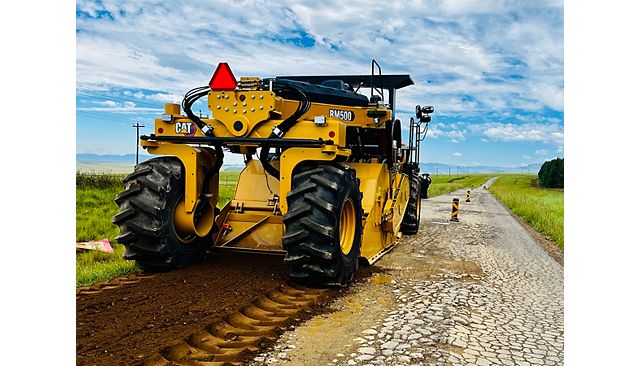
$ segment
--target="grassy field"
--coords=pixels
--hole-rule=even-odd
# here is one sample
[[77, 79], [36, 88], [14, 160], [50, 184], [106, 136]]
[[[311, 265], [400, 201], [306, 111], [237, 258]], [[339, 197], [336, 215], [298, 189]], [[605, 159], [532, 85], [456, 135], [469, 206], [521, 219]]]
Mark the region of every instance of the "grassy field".
[[122, 179], [125, 175], [76, 173], [76, 242], [108, 238], [114, 248], [115, 254], [111, 254], [95, 251], [80, 252], [76, 256], [76, 286], [82, 286], [127, 274], [135, 270], [134, 265], [131, 261], [125, 261], [122, 257], [124, 250], [123, 246], [115, 243], [115, 238], [118, 233], [118, 228], [111, 223], [111, 219], [118, 211], [118, 207], [114, 201], [115, 196], [122, 190]]
[[564, 243], [564, 193], [562, 189], [545, 189], [532, 186], [532, 182], [537, 181], [537, 176], [533, 175], [504, 175], [499, 177], [495, 183], [488, 189], [504, 204], [531, 226], [557, 243], [559, 247], [563, 249]]
[[468, 175], [441, 175], [437, 176], [431, 175], [432, 182], [428, 191], [428, 196], [432, 197], [444, 194], [463, 188], [474, 188], [480, 186], [494, 175], [476, 174], [470, 174]]
[[[123, 190], [122, 179], [125, 175], [76, 173], [76, 241], [99, 240], [103, 238], [108, 238], [114, 248], [115, 254], [111, 254], [94, 251], [83, 252], [76, 255], [76, 286], [84, 286], [127, 274], [135, 271], [134, 263], [123, 259], [124, 246], [115, 243], [115, 238], [119, 232], [119, 228], [111, 223], [111, 218], [120, 211], [114, 201], [115, 196]], [[218, 206], [222, 207], [232, 196], [239, 172], [222, 172], [220, 176], [220, 198]]]

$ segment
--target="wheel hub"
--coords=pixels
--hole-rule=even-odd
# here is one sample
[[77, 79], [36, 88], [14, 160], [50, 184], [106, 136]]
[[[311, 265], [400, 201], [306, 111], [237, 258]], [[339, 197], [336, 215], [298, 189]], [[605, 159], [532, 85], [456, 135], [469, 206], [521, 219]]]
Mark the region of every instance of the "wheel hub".
[[348, 255], [350, 252], [354, 243], [356, 226], [356, 217], [355, 206], [352, 200], [348, 199], [344, 204], [341, 212], [340, 219], [339, 233], [340, 239], [340, 247], [343, 254]]

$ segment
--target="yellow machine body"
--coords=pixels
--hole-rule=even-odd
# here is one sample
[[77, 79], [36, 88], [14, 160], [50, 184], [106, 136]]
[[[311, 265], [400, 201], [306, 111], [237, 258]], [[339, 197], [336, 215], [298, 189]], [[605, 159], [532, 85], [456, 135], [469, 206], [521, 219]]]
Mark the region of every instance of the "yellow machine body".
[[[214, 221], [218, 231], [212, 236], [214, 248], [283, 254], [282, 238], [285, 231], [283, 216], [288, 210], [286, 197], [291, 188], [294, 171], [302, 162], [336, 162], [355, 169], [362, 195], [362, 240], [360, 256], [371, 264], [393, 246], [401, 235], [400, 226], [409, 198], [409, 179], [399, 169], [377, 159], [365, 162], [347, 162], [353, 151], [347, 147], [347, 127], [385, 129], [384, 121], [391, 120], [392, 111], [378, 103], [359, 107], [317, 103], [311, 103], [309, 110], [286, 134], [285, 139], [314, 139], [331, 140], [332, 144], [286, 148], [276, 164], [281, 176], [277, 179], [266, 172], [259, 160], [250, 160], [240, 174], [233, 197], [224, 205]], [[281, 98], [271, 91], [254, 90], [210, 91], [208, 97], [208, 105], [214, 117], [201, 119], [213, 128], [216, 137], [229, 138], [225, 144], [233, 153], [254, 154], [259, 144], [250, 142], [252, 138], [266, 139], [276, 126], [295, 112], [300, 102]], [[193, 217], [194, 208], [203, 200], [213, 208], [218, 204], [218, 178], [213, 177], [209, 197], [201, 197], [199, 190], [208, 167], [212, 166], [217, 158], [212, 148], [160, 140], [149, 139], [140, 141], [150, 154], [177, 156], [183, 164], [186, 182], [184, 203], [176, 209], [175, 219], [180, 231], [193, 233], [200, 237], [211, 235], [214, 222], [209, 219], [196, 223]], [[205, 137], [190, 119], [180, 113], [180, 105], [167, 104], [162, 118], [155, 119], [155, 137]], [[316, 117], [322, 118], [325, 123], [317, 123]]]

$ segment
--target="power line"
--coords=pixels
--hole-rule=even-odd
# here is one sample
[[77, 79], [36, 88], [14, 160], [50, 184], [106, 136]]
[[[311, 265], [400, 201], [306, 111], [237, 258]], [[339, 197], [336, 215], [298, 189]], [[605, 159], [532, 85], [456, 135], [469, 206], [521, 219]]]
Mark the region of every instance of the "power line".
[[132, 127], [136, 128], [136, 165], [138, 165], [139, 161], [139, 130], [141, 127], [145, 127], [144, 125], [140, 125], [139, 123], [134, 124]]
[[126, 119], [128, 118], [120, 118], [112, 116], [89, 113], [88, 113], [84, 111], [77, 111], [82, 117], [102, 121], [108, 120], [121, 124], [128, 124], [136, 120], [132, 118]]

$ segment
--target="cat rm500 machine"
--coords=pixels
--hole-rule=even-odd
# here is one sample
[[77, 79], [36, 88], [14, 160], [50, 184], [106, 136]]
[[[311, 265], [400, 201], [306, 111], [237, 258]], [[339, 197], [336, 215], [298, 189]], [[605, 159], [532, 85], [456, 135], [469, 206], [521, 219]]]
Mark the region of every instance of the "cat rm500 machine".
[[[148, 271], [165, 271], [201, 261], [208, 252], [226, 250], [282, 254], [290, 277], [301, 282], [323, 285], [346, 285], [353, 277], [359, 262], [372, 264], [395, 245], [402, 234], [416, 234], [420, 223], [419, 140], [434, 108], [416, 106], [416, 120], [412, 116], [408, 128], [409, 144], [402, 144], [401, 121], [395, 118], [396, 90], [415, 84], [409, 75], [383, 75], [378, 64], [373, 59], [370, 75], [280, 76], [272, 78], [242, 77], [238, 82], [226, 63], [219, 64], [209, 84], [189, 91], [180, 104], [165, 104], [165, 114], [155, 120], [154, 133], [140, 138], [140, 144], [151, 154], [160, 156], [136, 165], [134, 172], [124, 179], [125, 190], [115, 198], [121, 210], [112, 220], [121, 229], [116, 241], [126, 246], [125, 258], [135, 260], [139, 268]], [[231, 199], [219, 209], [219, 174], [225, 154], [242, 154], [245, 164]], [[204, 118], [193, 113], [192, 104], [206, 96], [212, 118]], [[369, 96], [361, 94], [361, 89], [369, 91]]]

